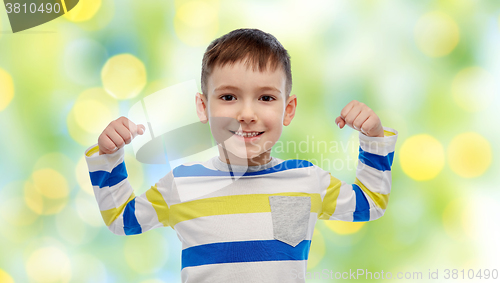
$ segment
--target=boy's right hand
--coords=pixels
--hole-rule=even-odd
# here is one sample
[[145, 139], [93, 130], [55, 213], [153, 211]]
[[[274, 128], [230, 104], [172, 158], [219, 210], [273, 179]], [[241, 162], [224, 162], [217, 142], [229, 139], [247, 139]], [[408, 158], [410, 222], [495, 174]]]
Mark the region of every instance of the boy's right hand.
[[146, 129], [145, 126], [141, 124], [137, 125], [129, 120], [129, 119], [123, 116], [111, 122], [104, 130], [98, 139], [99, 155], [106, 154], [110, 154], [115, 152], [126, 144], [129, 144], [138, 134], [143, 135]]

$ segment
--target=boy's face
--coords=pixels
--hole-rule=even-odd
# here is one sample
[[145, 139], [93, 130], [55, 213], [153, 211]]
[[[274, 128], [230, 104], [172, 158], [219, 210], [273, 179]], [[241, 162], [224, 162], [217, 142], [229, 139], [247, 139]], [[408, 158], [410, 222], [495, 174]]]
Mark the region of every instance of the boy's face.
[[[198, 116], [202, 122], [209, 121], [212, 133], [219, 146], [219, 151], [222, 161], [229, 159], [232, 164], [249, 165], [255, 165], [264, 164], [270, 161], [270, 152], [273, 145], [277, 142], [281, 135], [283, 125], [288, 126], [295, 114], [296, 98], [293, 94], [287, 100], [285, 91], [286, 81], [285, 73], [281, 67], [273, 71], [268, 67], [265, 72], [255, 71], [241, 60], [233, 64], [227, 64], [222, 67], [215, 66], [207, 82], [207, 97], [198, 93], [196, 99]], [[256, 136], [252, 137], [242, 137], [234, 132], [260, 133]]]

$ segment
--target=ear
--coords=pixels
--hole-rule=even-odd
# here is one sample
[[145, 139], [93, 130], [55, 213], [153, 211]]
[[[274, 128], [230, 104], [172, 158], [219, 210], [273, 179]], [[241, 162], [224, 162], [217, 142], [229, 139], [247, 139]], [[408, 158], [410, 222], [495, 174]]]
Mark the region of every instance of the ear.
[[196, 92], [196, 108], [197, 114], [200, 120], [203, 124], [207, 123], [208, 119], [208, 111], [207, 107], [208, 103], [207, 103], [205, 95], [202, 94], [198, 92], [197, 94]]
[[283, 120], [283, 124], [284, 126], [288, 126], [295, 115], [295, 112], [297, 104], [297, 99], [295, 95], [291, 95], [288, 99], [285, 106], [285, 111]]

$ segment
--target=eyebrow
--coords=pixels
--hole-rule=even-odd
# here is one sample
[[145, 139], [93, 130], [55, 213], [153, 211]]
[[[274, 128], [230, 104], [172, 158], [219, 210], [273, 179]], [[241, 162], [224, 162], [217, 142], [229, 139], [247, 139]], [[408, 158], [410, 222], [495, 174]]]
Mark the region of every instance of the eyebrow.
[[[227, 85], [223, 85], [218, 87], [213, 91], [215, 92], [225, 90], [239, 90], [241, 89], [235, 86]], [[259, 88], [258, 89], [258, 90], [263, 91], [274, 91], [280, 93], [282, 92], [278, 89], [274, 87], [270, 86], [264, 86]]]

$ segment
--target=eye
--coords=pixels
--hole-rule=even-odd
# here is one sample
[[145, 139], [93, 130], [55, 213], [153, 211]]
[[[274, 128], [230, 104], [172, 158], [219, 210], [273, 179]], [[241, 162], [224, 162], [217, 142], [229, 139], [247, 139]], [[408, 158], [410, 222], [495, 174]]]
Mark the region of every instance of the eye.
[[267, 95], [265, 95], [261, 97], [264, 101], [269, 101], [276, 100], [274, 97]]
[[223, 95], [219, 98], [225, 101], [231, 101], [234, 96], [229, 94], [225, 94], [227, 95]]

